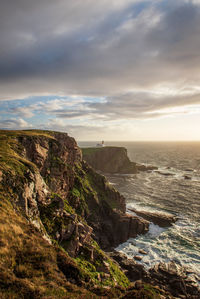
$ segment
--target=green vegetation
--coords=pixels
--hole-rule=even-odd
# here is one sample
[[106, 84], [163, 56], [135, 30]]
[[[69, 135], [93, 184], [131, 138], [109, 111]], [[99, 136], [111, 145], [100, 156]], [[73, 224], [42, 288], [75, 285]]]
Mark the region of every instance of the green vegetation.
[[115, 148], [123, 150], [126, 148], [122, 147], [108, 146], [104, 147], [95, 147], [81, 148], [81, 149], [83, 156], [92, 155], [97, 152], [101, 151], [105, 151], [108, 149], [106, 148], [113, 149], [111, 148], [115, 149], [117, 149]]
[[14, 138], [14, 139], [10, 136], [6, 134], [2, 135], [0, 135], [0, 170], [11, 173], [13, 175], [17, 175], [24, 176], [25, 171], [29, 168], [33, 169], [35, 167], [34, 164], [27, 160], [19, 156], [16, 150], [15, 152], [16, 147], [17, 149], [17, 139]]
[[82, 168], [80, 164], [76, 163], [74, 169], [74, 173], [75, 175], [74, 180], [74, 184], [72, 189], [70, 192], [69, 197], [69, 201], [71, 205], [75, 208], [77, 214], [83, 217], [89, 215], [89, 211], [88, 202], [90, 197], [94, 198], [97, 202], [98, 200], [96, 193], [90, 185], [90, 183], [87, 176], [85, 172]]
[[75, 214], [75, 212], [68, 202], [67, 199], [63, 199], [59, 194], [53, 193], [52, 192], [51, 197], [49, 203], [45, 205], [39, 205], [40, 217], [45, 228], [47, 232], [51, 237], [51, 238], [55, 239], [56, 235], [56, 233], [61, 231], [69, 225], [69, 220], [66, 220], [66, 218], [63, 218], [61, 213], [60, 215], [58, 212], [61, 207], [63, 212], [64, 211], [65, 211], [70, 214]]
[[75, 175], [73, 188], [70, 192], [70, 197], [69, 201], [76, 211], [76, 213], [84, 217], [90, 215], [95, 218], [95, 214], [99, 212], [102, 202], [104, 202], [112, 209], [121, 209], [120, 203], [113, 195], [113, 191], [114, 189], [105, 178], [101, 175], [93, 171], [90, 167], [82, 165], [76, 164], [74, 170]]
[[[113, 286], [118, 285], [124, 288], [128, 287], [130, 283], [128, 279], [125, 275], [114, 262], [110, 259], [108, 257], [100, 248], [96, 242], [92, 240], [90, 245], [88, 246], [90, 247], [85, 247], [83, 251], [81, 253], [75, 260], [82, 270], [92, 279], [93, 283], [94, 283], [100, 286], [110, 286], [115, 287]], [[89, 257], [88, 252], [91, 253], [92, 251], [93, 258]]]
[[92, 189], [94, 189], [98, 197], [99, 201], [104, 201], [113, 209], [121, 209], [120, 202], [117, 201], [115, 197], [112, 196], [112, 191], [115, 190], [103, 176], [91, 170], [89, 170], [86, 175], [90, 185]]
[[102, 148], [94, 147], [92, 148], [81, 148], [83, 156], [84, 155], [90, 155], [98, 151], [102, 150]]

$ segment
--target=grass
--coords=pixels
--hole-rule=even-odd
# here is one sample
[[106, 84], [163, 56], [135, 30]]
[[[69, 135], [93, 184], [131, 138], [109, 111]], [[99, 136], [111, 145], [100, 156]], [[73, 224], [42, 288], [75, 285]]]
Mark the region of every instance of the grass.
[[107, 146], [103, 147], [95, 147], [81, 148], [83, 155], [83, 156], [86, 155], [90, 155], [96, 152], [101, 151], [105, 151], [109, 148], [110, 149], [116, 149], [116, 148], [120, 150], [120, 149], [122, 150], [126, 149], [124, 147], [112, 146]]
[[34, 169], [36, 169], [35, 165], [23, 157], [23, 148], [18, 141], [17, 137], [18, 138], [22, 136], [28, 136], [33, 137], [40, 136], [44, 136], [52, 139], [53, 137], [51, 132], [47, 131], [40, 131], [36, 130], [30, 131], [14, 131], [0, 130], [0, 170], [4, 171], [5, 172], [9, 172], [14, 175], [17, 175], [24, 176], [25, 171], [29, 168]]
[[[14, 210], [9, 200], [6, 200], [4, 196], [0, 195], [0, 211], [1, 215], [0, 222], [0, 298], [17, 298], [15, 299], [30, 298], [36, 299], [43, 298], [82, 298], [91, 298], [88, 296], [95, 298], [96, 296], [83, 288], [80, 288], [68, 282], [65, 276], [58, 266], [58, 257], [64, 253], [57, 246], [57, 249], [48, 243], [41, 237], [40, 233], [19, 214]], [[75, 279], [80, 280], [79, 276], [80, 272], [76, 265], [70, 257], [65, 254], [65, 268], [77, 269]]]
[[90, 155], [98, 151], [102, 150], [102, 148], [95, 147], [97, 148], [93, 147], [95, 148], [81, 148], [83, 156]]

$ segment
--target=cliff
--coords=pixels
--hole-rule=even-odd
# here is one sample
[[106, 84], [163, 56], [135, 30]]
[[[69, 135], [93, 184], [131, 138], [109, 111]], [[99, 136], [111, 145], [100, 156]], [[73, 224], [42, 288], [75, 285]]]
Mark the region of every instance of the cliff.
[[105, 173], [109, 173], [130, 174], [134, 174], [138, 172], [139, 171], [144, 171], [158, 169], [156, 168], [158, 167], [141, 165], [134, 162], [131, 162], [127, 154], [127, 149], [123, 147], [116, 147], [109, 146], [105, 147], [87, 148], [82, 148], [83, 158], [88, 164], [96, 170], [101, 171]]
[[[5, 299], [31, 298], [35, 299], [74, 298], [161, 298], [173, 298], [167, 288], [161, 289], [156, 286], [162, 274], [155, 272], [155, 279], [145, 280], [146, 275], [142, 276], [145, 271], [137, 265], [130, 265], [128, 273], [126, 260], [119, 264], [116, 257], [109, 254], [101, 249], [110, 250], [120, 243], [141, 233], [145, 233], [148, 229], [149, 222], [140, 218], [125, 214], [125, 199], [108, 182], [105, 177], [98, 174], [82, 159], [82, 154], [74, 139], [63, 133], [47, 131], [30, 130], [32, 131], [0, 131], [0, 264], [0, 298]], [[196, 294], [196, 289], [190, 287], [190, 294]], [[199, 298], [193, 295], [187, 298]], [[131, 274], [128, 279], [125, 273]], [[143, 280], [137, 282], [138, 278]], [[135, 282], [130, 284], [130, 280]]]
[[129, 284], [129, 280], [116, 264], [100, 249], [99, 245], [103, 248], [109, 249], [130, 237], [133, 237], [148, 230], [148, 222], [125, 214], [125, 199], [109, 185], [105, 178], [94, 172], [82, 159], [82, 155], [74, 139], [63, 133], [44, 131], [0, 131], [0, 203], [1, 215], [0, 238], [0, 298], [95, 298], [103, 294], [111, 298], [121, 296]]
[[130, 161], [127, 155], [127, 150], [123, 147], [104, 147], [100, 148], [96, 147], [97, 148], [82, 148], [83, 158], [92, 167], [97, 170], [99, 170], [105, 173], [137, 173], [136, 163]]

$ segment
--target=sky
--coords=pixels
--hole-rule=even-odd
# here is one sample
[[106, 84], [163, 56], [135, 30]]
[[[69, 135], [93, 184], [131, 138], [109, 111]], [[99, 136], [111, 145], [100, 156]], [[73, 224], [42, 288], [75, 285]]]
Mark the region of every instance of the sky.
[[200, 0], [72, 0], [0, 0], [0, 129], [46, 129], [66, 132], [80, 141], [101, 140], [139, 141], [192, 140], [200, 140]]

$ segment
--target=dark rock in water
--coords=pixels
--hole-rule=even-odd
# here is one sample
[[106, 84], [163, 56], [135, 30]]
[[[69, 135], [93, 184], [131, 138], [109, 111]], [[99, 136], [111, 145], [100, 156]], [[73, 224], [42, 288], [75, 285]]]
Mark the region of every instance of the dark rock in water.
[[143, 165], [137, 164], [137, 169], [140, 171], [148, 171], [148, 172], [153, 170], [157, 170], [158, 168], [158, 167], [150, 165], [144, 166], [146, 165]]
[[172, 173], [159, 171], [154, 171], [157, 173], [164, 176], [174, 176], [174, 174]]
[[191, 180], [191, 177], [187, 175], [185, 175], [184, 178], [186, 180]]
[[145, 250], [141, 249], [140, 249], [137, 251], [141, 254], [147, 255], [147, 252]]
[[160, 226], [161, 227], [166, 227], [170, 226], [177, 221], [177, 217], [173, 216], [174, 215], [169, 215], [158, 213], [154, 213], [146, 211], [137, 211], [136, 209], [130, 208], [128, 209], [133, 212], [137, 215], [149, 221], [154, 223], [155, 224]]
[[140, 261], [142, 260], [142, 257], [140, 256], [136, 256], [138, 255], [134, 256], [134, 259]]

